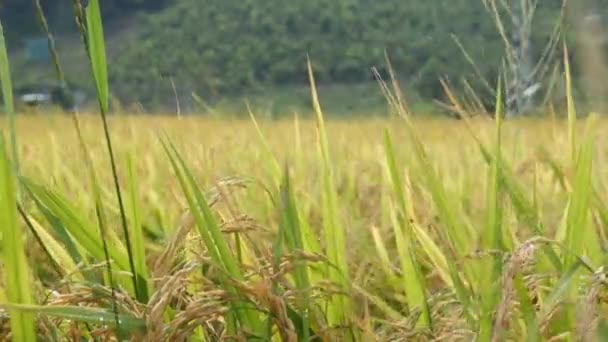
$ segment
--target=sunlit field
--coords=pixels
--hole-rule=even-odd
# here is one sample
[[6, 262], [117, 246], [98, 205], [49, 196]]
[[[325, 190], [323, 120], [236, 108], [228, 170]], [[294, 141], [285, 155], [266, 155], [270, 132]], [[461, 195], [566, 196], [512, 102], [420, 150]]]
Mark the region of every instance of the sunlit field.
[[[31, 297], [38, 306], [16, 305], [13, 312], [35, 313], [38, 335], [45, 340], [114, 335], [116, 325], [124, 338], [156, 340], [247, 338], [297, 340], [318, 338], [324, 340], [495, 339], [578, 338], [592, 336], [607, 314], [601, 306], [608, 212], [605, 206], [607, 121], [599, 119], [585, 131], [584, 118], [573, 135], [566, 120], [549, 118], [504, 121], [498, 146], [495, 120], [403, 119], [334, 120], [292, 119], [279, 121], [217, 120], [196, 117], [112, 115], [109, 120], [138, 284], [134, 284], [101, 123], [97, 115], [80, 114], [78, 124], [86, 146], [81, 146], [73, 119], [68, 115], [20, 116], [17, 121], [22, 186], [19, 224], [27, 238], [25, 245]], [[108, 283], [98, 222], [104, 222], [112, 264], [114, 293]], [[101, 199], [103, 221], [95, 207], [97, 188]], [[10, 336], [7, 324], [1, 335]]]
[[[311, 115], [271, 121], [272, 114], [251, 112], [248, 119], [231, 120], [221, 115], [137, 115], [110, 110], [110, 86], [99, 0], [90, 0], [86, 6], [75, 0], [73, 8], [94, 81], [97, 107], [90, 113], [30, 115], [15, 110], [7, 50], [0, 30], [0, 70], [4, 115], [0, 124], [0, 335], [2, 341], [436, 341], [596, 341], [608, 337], [608, 312], [606, 308], [606, 252], [608, 248], [608, 139], [606, 118], [576, 111], [568, 55], [564, 48], [563, 95], [554, 102], [559, 112], [526, 119], [504, 119], [502, 82], [497, 87], [496, 112], [486, 116], [472, 115], [445, 84], [443, 89], [460, 120], [435, 117], [410, 111], [387, 55], [388, 81], [378, 73], [376, 77], [391, 116], [336, 120], [323, 110], [323, 93], [316, 90], [314, 59], [307, 64]], [[49, 31], [45, 28], [61, 91], [68, 90]], [[38, 4], [38, 20], [45, 27], [44, 15]]]
[[[202, 188], [209, 190], [225, 181], [248, 184], [236, 192], [242, 197], [243, 213], [269, 224], [274, 223], [267, 210], [273, 211], [263, 191], [280, 180], [274, 176], [282, 175], [285, 165], [289, 168], [295, 190], [312, 218], [316, 215], [314, 207], [319, 205], [321, 172], [319, 159], [316, 127], [313, 119], [296, 119], [256, 122], [249, 120], [217, 120], [196, 116], [181, 118], [119, 115], [110, 118], [111, 132], [122, 181], [127, 182], [127, 159], [131, 159], [137, 180], [139, 196], [147, 205], [141, 219], [147, 225], [153, 226], [158, 214], [162, 214], [164, 234], [171, 231], [186, 204], [161, 142], [161, 138], [168, 137], [188, 164]], [[383, 136], [386, 129], [391, 133], [395, 157], [402, 176], [409, 176], [422, 197], [415, 202], [416, 210], [428, 220], [433, 217], [432, 200], [424, 186], [425, 169], [417, 162], [402, 119], [328, 120], [327, 127], [331, 163], [345, 221], [358, 229], [347, 229], [358, 234], [369, 230], [370, 226], [379, 225], [383, 194], [389, 191]], [[549, 227], [555, 227], [562, 214], [560, 207], [566, 196], [549, 161], [559, 163], [565, 173], [569, 172], [569, 148], [567, 123], [563, 120], [525, 119], [505, 123], [503, 134], [503, 156], [508, 160], [514, 176], [531, 201], [537, 196], [543, 199], [538, 205], [559, 205], [551, 210], [541, 210]], [[62, 115], [20, 117], [17, 123], [23, 174], [39, 183], [59, 189], [71, 200], [90, 206], [90, 216], [94, 220], [93, 199], [87, 190], [88, 184], [86, 164], [71, 117]], [[484, 221], [488, 167], [473, 136], [462, 121], [445, 119], [414, 119], [413, 125], [428, 154], [429, 160], [445, 189], [462, 206], [467, 219]], [[101, 185], [111, 202], [114, 197], [109, 161], [99, 119], [93, 115], [81, 115], [80, 122], [83, 136]], [[594, 169], [597, 185], [603, 187], [604, 143], [606, 122], [601, 121], [596, 129]], [[473, 133], [491, 147], [495, 129], [493, 120], [478, 119], [471, 122]]]

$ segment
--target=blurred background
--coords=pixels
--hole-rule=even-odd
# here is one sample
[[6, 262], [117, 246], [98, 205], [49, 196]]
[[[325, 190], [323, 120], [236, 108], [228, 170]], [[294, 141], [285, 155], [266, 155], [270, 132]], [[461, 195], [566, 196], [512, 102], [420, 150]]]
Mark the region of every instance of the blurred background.
[[[170, 112], [243, 115], [246, 101], [271, 117], [291, 116], [295, 112], [305, 115], [310, 106], [306, 72], [307, 53], [312, 60], [327, 114], [337, 116], [386, 115], [385, 101], [374, 77], [374, 68], [382, 78], [387, 76], [386, 51], [412, 105], [418, 114], [445, 114], [450, 111], [440, 104], [446, 101], [440, 79], [444, 80], [461, 93], [463, 100], [481, 111], [492, 111], [498, 75], [506, 82], [508, 105], [513, 116], [551, 106], [562, 106], [563, 40], [569, 43], [577, 93], [585, 93], [585, 104], [601, 102], [605, 82], [602, 51], [605, 47], [603, 20], [608, 1], [518, 0], [310, 0], [304, 1], [258, 0], [106, 0], [102, 3], [114, 109], [127, 107], [130, 112]], [[46, 36], [37, 21], [32, 0], [4, 0], [0, 6], [0, 15], [7, 40], [15, 87], [20, 95], [51, 87], [56, 77], [47, 48]], [[42, 5], [51, 31], [55, 37], [61, 65], [78, 102], [84, 105], [95, 97], [82, 44], [73, 18], [71, 1], [43, 0]]]

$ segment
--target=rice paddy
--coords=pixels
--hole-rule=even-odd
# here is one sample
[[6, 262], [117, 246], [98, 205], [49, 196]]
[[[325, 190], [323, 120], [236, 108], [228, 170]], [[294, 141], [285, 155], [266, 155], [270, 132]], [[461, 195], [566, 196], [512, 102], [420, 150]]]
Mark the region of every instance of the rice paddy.
[[[590, 331], [577, 327], [583, 318], [593, 328], [604, 318], [601, 308], [603, 247], [605, 243], [604, 202], [605, 120], [599, 119], [593, 127], [596, 133], [590, 141], [588, 182], [581, 184], [580, 160], [572, 164], [569, 123], [560, 119], [527, 119], [506, 121], [501, 129], [500, 169], [479, 150], [494, 151], [497, 131], [493, 120], [402, 119], [324, 120], [328, 155], [325, 160], [317, 122], [311, 118], [274, 121], [204, 119], [200, 117], [113, 115], [109, 119], [126, 210], [133, 248], [146, 284], [147, 296], [138, 295], [130, 280], [129, 263], [99, 116], [80, 114], [79, 127], [87, 151], [85, 156], [71, 117], [62, 114], [43, 116], [19, 116], [16, 124], [23, 185], [19, 224], [25, 238], [26, 267], [32, 302], [52, 309], [56, 312], [32, 311], [40, 338], [54, 340], [115, 336], [114, 325], [68, 314], [81, 308], [103, 310], [112, 324], [114, 304], [125, 321], [132, 320], [124, 336], [138, 340], [212, 340], [227, 338], [301, 340], [304, 336], [302, 319], [307, 318], [308, 338], [368, 340], [433, 339], [467, 340], [479, 337], [487, 314], [486, 338], [576, 338]], [[105, 226], [118, 261], [112, 260], [114, 292], [108, 282], [99, 235], [96, 191], [104, 208]], [[218, 265], [209, 248], [222, 240], [240, 278], [222, 278], [226, 265]], [[261, 330], [257, 332], [235, 317], [234, 327], [228, 326], [230, 315], [248, 305]], [[571, 223], [573, 196], [580, 195], [580, 187], [585, 185], [587, 201], [576, 224]], [[567, 266], [569, 240], [579, 240], [577, 257], [584, 258]], [[343, 262], [333, 283], [330, 277], [330, 257]], [[207, 199], [209, 211], [198, 208], [196, 200]], [[589, 134], [582, 123], [575, 130], [581, 138]], [[167, 153], [162, 144], [173, 143], [175, 151]], [[582, 300], [592, 301], [580, 311], [576, 304]], [[207, 236], [214, 225], [222, 235]], [[338, 239], [342, 233], [342, 245], [329, 245]], [[91, 182], [89, 167], [94, 170], [95, 184]], [[325, 240], [330, 229], [335, 229], [331, 240]], [[565, 291], [575, 284], [579, 291]], [[94, 236], [79, 235], [78, 229]], [[2, 336], [10, 336], [7, 325]], [[489, 226], [498, 227], [492, 235]]]
[[607, 334], [605, 254], [608, 242], [606, 119], [597, 115], [577, 116], [570, 86], [569, 64], [565, 64], [567, 107], [566, 115], [504, 121], [500, 104], [493, 119], [470, 118], [460, 104], [452, 101], [462, 120], [420, 118], [406, 109], [396, 81], [389, 87], [380, 82], [394, 117], [334, 121], [323, 113], [323, 95], [316, 92], [313, 65], [308, 65], [313, 116], [273, 121], [256, 120], [266, 114], [250, 112], [250, 120], [211, 119], [203, 116], [148, 116], [109, 112], [109, 89], [99, 2], [91, 0], [85, 9], [74, 4], [93, 73], [100, 112], [17, 116], [12, 105], [10, 71], [4, 45], [0, 43], [0, 75], [7, 116], [2, 120], [0, 146], [0, 339], [10, 341], [216, 341], [220, 340], [303, 341], [406, 341], [603, 340]]

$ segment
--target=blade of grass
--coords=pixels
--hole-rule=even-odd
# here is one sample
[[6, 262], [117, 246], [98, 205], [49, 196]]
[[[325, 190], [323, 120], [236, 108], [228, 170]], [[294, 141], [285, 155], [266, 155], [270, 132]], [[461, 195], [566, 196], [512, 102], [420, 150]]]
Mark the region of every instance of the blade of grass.
[[372, 293], [359, 286], [355, 283], [353, 286], [354, 289], [366, 298], [375, 306], [385, 315], [389, 318], [395, 321], [405, 321], [408, 317], [403, 316], [400, 312], [391, 307], [382, 297]]
[[20, 172], [20, 167], [17, 142], [17, 138], [15, 118], [16, 114], [15, 112], [12, 83], [10, 72], [10, 68], [6, 44], [2, 23], [0, 21], [0, 79], [5, 110], [9, 121], [9, 134], [12, 164], [18, 176]]
[[[586, 133], [585, 143], [581, 148], [577, 162], [573, 187], [570, 198], [567, 219], [567, 234], [565, 243], [569, 250], [575, 254], [581, 256], [585, 254], [585, 246], [594, 243], [598, 241], [590, 241], [584, 238], [589, 235], [587, 231], [588, 225], [587, 226], [591, 196], [591, 183], [593, 156], [593, 148], [594, 134], [590, 131], [595, 123], [595, 120], [590, 119], [588, 123], [588, 130]], [[565, 258], [565, 265], [569, 266], [573, 264], [574, 260], [573, 256]]]
[[[553, 288], [551, 292], [547, 297], [540, 309], [540, 315], [541, 319], [539, 321], [543, 322], [548, 320], [549, 316], [568, 295], [569, 288], [571, 288], [573, 281], [576, 281], [576, 277], [580, 268], [584, 266], [583, 261], [578, 260], [569, 267], [561, 276], [559, 281]], [[567, 330], [567, 325], [560, 324], [558, 328], [561, 332]], [[571, 307], [574, 303], [565, 303], [566, 307]]]
[[[487, 225], [482, 233], [481, 239], [484, 250], [504, 250], [502, 226], [503, 219], [501, 195], [502, 195], [502, 189], [499, 174], [501, 154], [502, 118], [503, 114], [502, 101], [502, 90], [500, 80], [496, 95], [496, 105], [495, 120], [496, 124], [495, 135], [495, 150], [492, 162], [490, 166], [489, 178], [487, 192]], [[490, 260], [482, 260], [480, 268], [481, 272], [479, 279], [479, 283], [477, 287], [480, 291], [482, 309], [480, 323], [480, 340], [486, 340], [491, 339], [493, 331], [494, 321], [493, 315], [500, 300], [501, 290], [499, 286], [502, 269], [501, 271], [502, 262], [499, 255], [492, 255]]]
[[577, 115], [574, 101], [572, 91], [572, 86], [571, 75], [568, 51], [567, 46], [564, 41], [564, 49], [563, 53], [566, 82], [566, 97], [567, 105], [568, 127], [568, 137], [570, 145], [570, 151], [573, 164], [576, 162], [577, 149], [576, 144], [576, 127]]
[[[276, 275], [280, 270], [281, 264], [283, 256], [283, 249], [285, 237], [283, 225], [279, 225], [276, 239], [275, 239], [273, 247], [273, 269]], [[266, 319], [266, 339], [269, 340], [272, 338], [273, 324], [272, 317], [268, 316]], [[273, 279], [272, 284], [272, 292], [276, 295], [280, 295], [281, 289], [276, 279]]]
[[[304, 249], [315, 255], [322, 255], [322, 250], [319, 243], [318, 236], [313, 230], [307, 218], [305, 211], [295, 197], [294, 202], [296, 203], [296, 207], [300, 209], [298, 211], [300, 228], [303, 241]], [[319, 267], [319, 265], [311, 265], [308, 267], [309, 279], [312, 286], [316, 285], [326, 280], [326, 273], [324, 267]]]
[[[48, 209], [27, 186], [27, 180], [21, 179], [22, 186], [35, 204], [36, 208], [41, 212], [43, 217], [49, 224], [49, 230], [52, 229], [54, 237], [61, 242], [62, 245], [66, 250], [75, 264], [83, 263], [83, 266], [88, 266], [88, 262], [79, 249], [79, 247], [67, 230], [61, 220]], [[93, 280], [88, 273], [84, 273], [88, 280], [93, 281]]]
[[448, 258], [426, 230], [421, 227], [416, 217], [414, 206], [415, 201], [412, 194], [412, 186], [410, 178], [406, 172], [404, 179], [405, 191], [407, 209], [407, 216], [411, 223], [416, 239], [425, 252], [441, 278], [450, 288], [454, 289], [462, 303], [468, 309], [464, 310], [469, 318], [470, 310], [468, 294], [466, 298], [460, 295], [465, 293], [461, 279], [456, 273], [451, 271], [456, 269], [453, 258]]
[[297, 300], [302, 322], [302, 326], [298, 330], [298, 337], [303, 341], [309, 340], [310, 336], [309, 331], [310, 327], [309, 308], [310, 299], [309, 288], [311, 287], [309, 279], [306, 260], [298, 260], [297, 253], [302, 252], [306, 253], [300, 228], [299, 217], [291, 185], [289, 173], [287, 167], [285, 168], [281, 190], [281, 205], [279, 209], [281, 217], [280, 226], [280, 234], [284, 234], [285, 238], [284, 241], [289, 252], [296, 256], [294, 268], [295, 282], [298, 298]]
[[[78, 306], [55, 306], [47, 305], [43, 306], [37, 305], [11, 304], [6, 305], [0, 305], [0, 307], [3, 307], [20, 312], [30, 314], [36, 314], [54, 317], [86, 323], [94, 324], [104, 326], [119, 327], [124, 332], [129, 334], [144, 331], [146, 327], [146, 323], [143, 319], [134, 317], [129, 315], [119, 314], [119, 325], [116, 325], [113, 312], [94, 308], [90, 308]], [[36, 341], [33, 339], [27, 341]]]
[[[63, 278], [66, 273], [59, 265], [55, 258], [47, 246], [47, 243], [44, 242], [43, 234], [39, 233], [36, 229], [32, 220], [25, 211], [19, 204], [17, 208], [21, 218], [26, 226], [31, 233], [34, 239], [42, 249], [42, 253], [47, 257], [50, 262], [51, 266], [56, 273], [59, 278]], [[69, 255], [65, 254], [65, 255], [69, 260]]]
[[536, 315], [536, 311], [530, 299], [528, 290], [526, 287], [523, 277], [519, 273], [514, 276], [514, 285], [519, 301], [519, 309], [523, 316], [525, 324], [526, 330], [526, 341], [532, 342], [540, 340], [540, 334], [538, 322]]
[[[569, 198], [566, 225], [566, 239], [564, 242], [569, 252], [564, 258], [564, 265], [568, 267], [574, 264], [579, 257], [588, 256], [590, 250], [599, 250], [599, 242], [594, 232], [589, 226], [590, 207], [592, 188], [591, 183], [593, 155], [593, 145], [594, 135], [591, 130], [595, 122], [594, 117], [591, 117], [588, 123], [584, 144], [580, 148], [575, 166], [575, 174], [572, 191]], [[570, 283], [567, 295], [568, 301], [576, 301], [581, 280], [577, 276]], [[566, 316], [570, 323], [575, 322], [575, 309], [571, 306], [567, 306], [566, 312]]]
[[[134, 266], [124, 208], [117, 176], [116, 167], [106, 116], [108, 105], [108, 91], [107, 68], [101, 15], [98, 0], [91, 0], [85, 12], [80, 0], [72, 0], [75, 19], [81, 35], [92, 71], [95, 84], [98, 102], [104, 130], [104, 135], [110, 158], [112, 174], [119, 203], [123, 230], [127, 243], [127, 249], [132, 282], [132, 290], [136, 293], [136, 297], [140, 297], [137, 293], [138, 289], [137, 278]], [[78, 116], [74, 111], [73, 120], [78, 136], [82, 152], [84, 156], [95, 205], [95, 211], [106, 264], [106, 280], [112, 291], [112, 304], [115, 316], [116, 325], [120, 328], [115, 292], [115, 285], [107, 239], [108, 234], [107, 219], [101, 195], [102, 191], [98, 184], [93, 164], [82, 133]]]
[[329, 280], [340, 286], [345, 295], [333, 296], [328, 307], [328, 319], [330, 326], [339, 325], [350, 326], [351, 308], [350, 297], [350, 278], [348, 264], [346, 258], [347, 253], [344, 228], [340, 220], [336, 189], [334, 183], [334, 178], [325, 123], [316, 87], [312, 65], [309, 58], [307, 63], [309, 82], [317, 132], [317, 146], [321, 164], [322, 184], [321, 200], [322, 204], [323, 230], [326, 246], [326, 253], [332, 266], [327, 269]]
[[483, 236], [485, 240], [484, 247], [496, 250], [504, 250], [502, 227], [502, 203], [501, 199], [502, 189], [499, 177], [500, 162], [502, 159], [501, 154], [502, 118], [503, 114], [502, 105], [502, 90], [499, 81], [499, 86], [497, 92], [495, 121], [496, 125], [495, 133], [496, 137], [494, 157], [491, 166], [488, 193], [488, 218], [487, 227]]
[[85, 279], [80, 271], [78, 271], [78, 267], [70, 255], [66, 250], [45, 228], [40, 225], [36, 219], [28, 215], [27, 218], [31, 225], [31, 229], [35, 231], [40, 238], [40, 241], [48, 252], [53, 262], [61, 268], [61, 276], [70, 275], [71, 279], [77, 282], [84, 281]]
[[130, 154], [127, 159], [128, 185], [128, 190], [130, 209], [130, 214], [133, 243], [133, 254], [135, 273], [137, 279], [136, 284], [141, 287], [136, 292], [140, 297], [136, 298], [142, 303], [147, 303], [149, 295], [152, 291], [149, 272], [146, 262], [146, 255], [144, 243], [144, 235], [140, 215], [139, 200], [138, 196], [139, 192], [137, 180], [134, 167], [134, 157]]
[[90, 0], [88, 5], [85, 10], [86, 16], [87, 39], [89, 50], [88, 52], [97, 92], [97, 97], [103, 117], [108, 112], [109, 106], [109, 92], [106, 55], [105, 50], [105, 42], [100, 8], [98, 0]]
[[[5, 270], [4, 277], [7, 300], [14, 304], [30, 304], [34, 303], [30, 282], [30, 271], [27, 263], [23, 238], [25, 234], [19, 226], [16, 197], [16, 179], [7, 155], [3, 136], [0, 133], [0, 232], [2, 236], [2, 257]], [[10, 323], [13, 341], [36, 341], [36, 334], [34, 317], [33, 313], [23, 313], [10, 309]]]
[[140, 298], [144, 297], [139, 292], [141, 287], [138, 283], [138, 277], [136, 272], [131, 240], [124, 206], [122, 197], [113, 147], [108, 125], [107, 117], [109, 102], [109, 91], [105, 45], [101, 13], [98, 0], [91, 0], [86, 9], [87, 37], [89, 58], [95, 81], [105, 139], [111, 166], [113, 180], [120, 211], [120, 216], [129, 262], [130, 270], [132, 274], [133, 285], [136, 297]]
[[[106, 260], [104, 250], [103, 242], [98, 236], [95, 231], [95, 225], [84, 218], [85, 216], [66, 199], [50, 190], [44, 188], [24, 179], [22, 182], [35, 199], [42, 205], [56, 218], [75, 241], [79, 244], [98, 262]], [[108, 234], [106, 237], [108, 254], [121, 271], [129, 271], [128, 258], [123, 248], [122, 244], [114, 234]]]
[[393, 225], [396, 243], [402, 269], [403, 277], [403, 282], [410, 309], [417, 308], [422, 310], [421, 320], [417, 324], [417, 326], [427, 328], [432, 327], [431, 316], [425, 292], [426, 286], [424, 279], [421, 275], [420, 265], [415, 255], [412, 233], [412, 228], [406, 215], [407, 209], [402, 181], [396, 163], [392, 143], [389, 133], [385, 130], [384, 139], [384, 144], [387, 163], [387, 168], [390, 175], [392, 185], [398, 205], [393, 211]]
[[392, 262], [390, 259], [387, 249], [380, 232], [378, 228], [372, 225], [371, 230], [372, 236], [374, 243], [376, 251], [380, 260], [380, 266], [383, 270], [387, 277], [389, 277], [389, 281], [394, 282], [395, 278], [394, 272], [391, 266]]

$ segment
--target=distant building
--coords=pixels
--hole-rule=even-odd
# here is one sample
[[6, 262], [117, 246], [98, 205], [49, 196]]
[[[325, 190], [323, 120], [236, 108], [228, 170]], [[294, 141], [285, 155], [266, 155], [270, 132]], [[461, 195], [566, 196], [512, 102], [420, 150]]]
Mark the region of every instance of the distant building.
[[17, 98], [20, 103], [27, 106], [34, 107], [52, 105], [57, 105], [66, 111], [73, 111], [78, 109], [79, 105], [83, 104], [85, 100], [85, 92], [74, 90], [56, 82], [54, 83], [23, 87], [17, 90]]
[[21, 102], [30, 106], [36, 106], [42, 104], [47, 104], [51, 103], [51, 99], [52, 99], [51, 95], [47, 93], [26, 93], [21, 95], [19, 99]]

